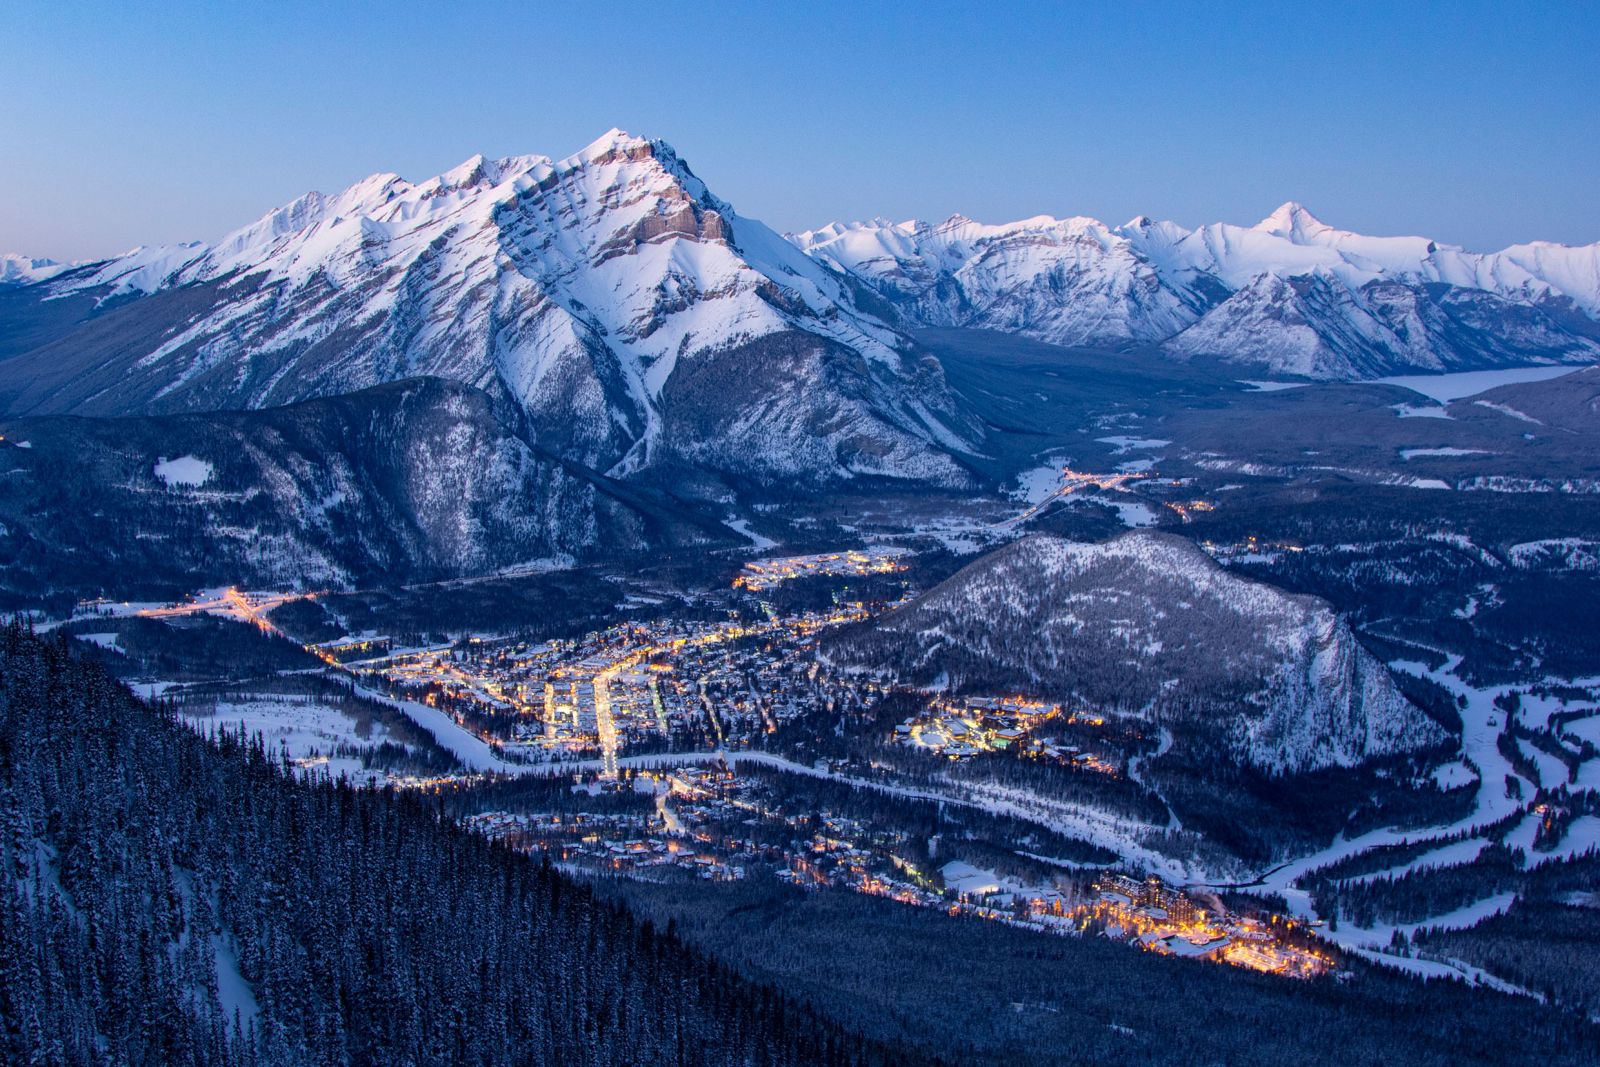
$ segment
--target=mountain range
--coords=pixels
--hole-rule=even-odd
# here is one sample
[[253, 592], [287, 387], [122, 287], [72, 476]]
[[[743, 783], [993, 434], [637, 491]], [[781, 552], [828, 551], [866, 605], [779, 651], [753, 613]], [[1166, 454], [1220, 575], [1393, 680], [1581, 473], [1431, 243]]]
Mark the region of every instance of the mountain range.
[[798, 246], [851, 274], [894, 308], [890, 318], [904, 326], [961, 326], [1010, 332], [1066, 347], [1157, 346], [1176, 358], [1204, 356], [1322, 379], [1358, 379], [1402, 371], [1448, 371], [1548, 361], [1590, 361], [1600, 354], [1600, 245], [1573, 247], [1537, 242], [1482, 255], [1420, 237], [1370, 237], [1334, 228], [1291, 201], [1251, 228], [1219, 223], [1193, 229], [1140, 217], [1115, 227], [1090, 218], [1035, 217], [1004, 225], [985, 225], [957, 215], [938, 224], [918, 221], [837, 224], [795, 235]]
[[966, 219], [836, 224], [785, 238], [716, 197], [669, 145], [613, 130], [571, 157], [474, 158], [423, 182], [380, 172], [332, 195], [308, 193], [214, 243], [141, 248], [103, 262], [70, 265], [12, 255], [0, 262], [0, 405], [6, 413], [119, 415], [272, 406], [423, 375], [449, 378], [516, 402], [542, 448], [615, 477], [672, 468], [725, 478], [828, 483], [876, 475], [958, 487], [971, 481], [962, 459], [982, 447], [982, 432], [945, 385], [939, 365], [908, 334], [917, 327], [956, 326], [1005, 331], [1064, 346], [1157, 347], [1175, 359], [1208, 358], [1327, 380], [1600, 358], [1600, 247], [1529, 243], [1482, 255], [1420, 237], [1369, 237], [1334, 228], [1290, 202], [1251, 228], [1218, 223], [1193, 229], [1139, 217], [1119, 227], [1080, 217], [985, 225]]

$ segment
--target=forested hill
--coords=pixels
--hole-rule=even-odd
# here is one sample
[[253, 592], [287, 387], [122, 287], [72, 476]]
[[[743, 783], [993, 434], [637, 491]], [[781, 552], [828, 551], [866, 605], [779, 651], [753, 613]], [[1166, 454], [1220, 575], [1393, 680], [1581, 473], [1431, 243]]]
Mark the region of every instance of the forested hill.
[[728, 969], [553, 871], [441, 822], [428, 801], [294, 781], [261, 748], [225, 738], [212, 745], [134, 697], [102, 670], [13, 624], [0, 633], [0, 998], [0, 1061], [8, 1063], [223, 1064], [743, 1064], [884, 1063], [893, 1057]]

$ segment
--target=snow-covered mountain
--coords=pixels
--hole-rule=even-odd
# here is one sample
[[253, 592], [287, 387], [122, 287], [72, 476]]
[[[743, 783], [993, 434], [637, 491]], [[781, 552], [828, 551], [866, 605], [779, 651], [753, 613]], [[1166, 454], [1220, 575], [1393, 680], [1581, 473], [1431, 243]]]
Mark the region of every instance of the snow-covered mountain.
[[1252, 228], [1217, 223], [1194, 230], [1141, 217], [1114, 228], [1091, 218], [1036, 217], [1005, 225], [985, 225], [957, 216], [942, 223], [840, 223], [791, 237], [805, 251], [848, 272], [895, 307], [906, 326], [964, 326], [1020, 333], [1047, 342], [1072, 346], [1164, 345], [1174, 356], [1211, 356], [1321, 378], [1357, 378], [1401, 369], [1445, 370], [1550, 360], [1579, 362], [1600, 358], [1600, 244], [1577, 248], [1538, 242], [1481, 255], [1419, 237], [1371, 238], [1327, 226], [1300, 205], [1288, 202]]
[[1107, 543], [1089, 544], [1033, 535], [981, 558], [914, 601], [840, 643], [831, 654], [842, 662], [889, 672], [905, 680], [989, 693], [1018, 690], [1083, 702], [1093, 709], [1150, 717], [1192, 744], [1214, 736], [1240, 762], [1271, 772], [1309, 771], [1432, 746], [1446, 740], [1444, 731], [1402, 696], [1386, 671], [1325, 602], [1239, 577], [1223, 569], [1190, 541], [1171, 535], [1135, 531]]
[[936, 362], [853, 302], [843, 278], [713, 195], [669, 146], [613, 130], [572, 157], [475, 158], [424, 182], [379, 173], [333, 195], [307, 194], [210, 245], [143, 248], [109, 261], [75, 268], [33, 287], [50, 303], [74, 299], [86, 310], [70, 328], [0, 369], [0, 395], [10, 412], [113, 414], [269, 406], [423, 374], [453, 379], [512, 399], [526, 412], [541, 447], [618, 476], [679, 464], [745, 477], [833, 480], [871, 474], [957, 484], [966, 477], [954, 455], [970, 448], [971, 429], [957, 414]]
[[696, 515], [661, 495], [601, 477], [533, 450], [484, 391], [427, 377], [265, 410], [103, 419], [40, 417], [0, 420], [0, 445], [11, 473], [0, 485], [3, 587], [12, 592], [139, 588], [140, 583], [347, 586], [476, 575], [529, 563], [718, 546], [742, 540], [716, 520]]
[[33, 258], [15, 254], [0, 254], [0, 287], [25, 285], [46, 280], [69, 269], [69, 265], [59, 263], [48, 258]]

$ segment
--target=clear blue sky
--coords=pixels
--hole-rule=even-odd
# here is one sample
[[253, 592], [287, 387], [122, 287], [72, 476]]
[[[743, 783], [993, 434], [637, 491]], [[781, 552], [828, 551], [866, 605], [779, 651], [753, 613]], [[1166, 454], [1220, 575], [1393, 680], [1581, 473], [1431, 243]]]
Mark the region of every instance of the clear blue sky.
[[1302, 200], [1329, 223], [1374, 233], [1419, 233], [1480, 250], [1528, 239], [1600, 241], [1600, 3], [1379, 3], [1117, 5], [958, 3], [403, 3], [14, 3], [6, 4], [0, 42], [0, 250], [82, 259], [144, 243], [213, 238], [308, 189], [334, 190], [376, 170], [427, 178], [476, 152], [568, 154], [613, 125], [672, 142], [719, 196], [780, 229], [801, 229], [839, 218], [967, 215], [994, 222], [1040, 213], [1093, 215], [1114, 223], [1142, 213], [1191, 225], [1216, 220], [1253, 223], [1285, 199]]

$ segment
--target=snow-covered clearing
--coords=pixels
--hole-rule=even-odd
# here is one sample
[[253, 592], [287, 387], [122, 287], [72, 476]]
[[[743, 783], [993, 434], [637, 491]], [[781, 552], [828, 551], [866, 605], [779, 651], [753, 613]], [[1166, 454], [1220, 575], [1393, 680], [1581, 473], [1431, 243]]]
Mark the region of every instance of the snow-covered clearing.
[[1453, 419], [1443, 406], [1415, 406], [1407, 404], [1399, 404], [1391, 406], [1399, 418], [1424, 418]]
[[1030, 505], [1040, 504], [1059, 491], [1063, 482], [1062, 461], [1047, 459], [1043, 464], [1024, 472], [1018, 478], [1018, 485], [1012, 492], [1012, 496]]
[[85, 633], [73, 635], [78, 639], [95, 645], [100, 648], [118, 652], [122, 651], [120, 643], [121, 634], [113, 632], [105, 632], [103, 633]]
[[1133, 528], [1151, 527], [1157, 525], [1157, 516], [1153, 509], [1143, 502], [1096, 497], [1096, 501], [1112, 508], [1118, 512], [1119, 519], [1125, 526]]
[[1536, 767], [1540, 778], [1539, 785], [1545, 788], [1555, 788], [1568, 782], [1569, 772], [1566, 763], [1532, 744], [1525, 739], [1518, 739], [1517, 744], [1524, 757]]
[[1400, 454], [1403, 459], [1408, 461], [1417, 457], [1454, 457], [1492, 454], [1486, 450], [1446, 446], [1444, 447], [1425, 447], [1402, 449]]
[[358, 735], [355, 722], [337, 709], [304, 697], [261, 697], [217, 703], [214, 710], [189, 707], [182, 709], [189, 724], [206, 735], [225, 730], [250, 736], [261, 735], [270, 752], [283, 754], [307, 772], [360, 779], [382, 779], [382, 772], [367, 772], [355, 756], [334, 754], [336, 747], [372, 748], [390, 739], [381, 725], [374, 722], [366, 738]]
[[1173, 443], [1169, 440], [1137, 437], [1133, 436], [1109, 436], [1095, 439], [1099, 443], [1109, 444], [1115, 448], [1117, 454], [1122, 454], [1133, 450], [1156, 449], [1167, 447]]
[[170, 487], [179, 486], [194, 488], [205, 484], [212, 476], [214, 469], [212, 464], [192, 455], [187, 455], [173, 459], [161, 458], [154, 466], [153, 475]]

